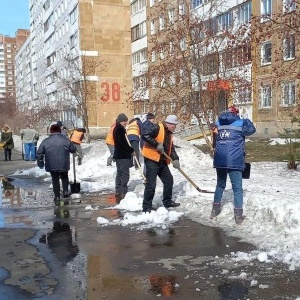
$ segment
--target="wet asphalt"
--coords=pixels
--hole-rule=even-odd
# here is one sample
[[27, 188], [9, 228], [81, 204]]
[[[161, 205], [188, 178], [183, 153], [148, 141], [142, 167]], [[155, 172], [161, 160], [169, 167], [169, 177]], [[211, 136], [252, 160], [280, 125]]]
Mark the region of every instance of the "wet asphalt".
[[[240, 251], [246, 252], [255, 250], [254, 246], [225, 235], [222, 229], [204, 226], [183, 216], [179, 221], [169, 226], [151, 228], [138, 225], [126, 226], [100, 226], [95, 219], [100, 216], [111, 220], [123, 218], [123, 211], [104, 209], [116, 203], [114, 193], [108, 191], [82, 195], [80, 204], [75, 200], [63, 207], [55, 208], [52, 202], [52, 192], [49, 188], [50, 183], [38, 178], [13, 175], [16, 170], [34, 166], [34, 162], [22, 162], [20, 153], [14, 152], [11, 162], [0, 161], [0, 174], [5, 176], [8, 186], [14, 192], [6, 192], [3, 199], [0, 216], [0, 300], [15, 299], [107, 299], [118, 300], [170, 298], [177, 299], [229, 300], [244, 299], [295, 299], [300, 296], [299, 270], [289, 271], [287, 266], [279, 263], [264, 263], [243, 261], [235, 262], [230, 253]], [[100, 208], [96, 210], [84, 210], [87, 205]]]

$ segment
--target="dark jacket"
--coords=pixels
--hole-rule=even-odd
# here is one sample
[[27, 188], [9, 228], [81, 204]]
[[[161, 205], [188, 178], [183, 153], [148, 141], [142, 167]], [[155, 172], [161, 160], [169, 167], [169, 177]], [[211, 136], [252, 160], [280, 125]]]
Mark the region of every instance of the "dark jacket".
[[68, 139], [60, 133], [52, 133], [48, 138], [44, 139], [38, 149], [37, 154], [37, 165], [40, 167], [45, 167], [46, 172], [65, 172], [70, 170], [70, 153], [75, 153], [76, 149], [73, 143]]
[[126, 129], [120, 123], [116, 123], [116, 125], [113, 131], [113, 136], [115, 145], [115, 149], [114, 152], [113, 159], [131, 159], [134, 149], [130, 146], [129, 145], [126, 139]]
[[[157, 147], [158, 143], [155, 139], [158, 136], [160, 127], [159, 128], [159, 124], [152, 124], [152, 126], [147, 128], [144, 128], [144, 130], [142, 134], [142, 139], [149, 144], [155, 148]], [[163, 145], [166, 152], [167, 154], [167, 149], [171, 148], [170, 147], [171, 139], [173, 132], [169, 131], [164, 121], [163, 123], [165, 132]], [[172, 142], [170, 157], [174, 160], [179, 160], [179, 158], [174, 147], [174, 145]], [[165, 162], [166, 160], [165, 156], [162, 153], [160, 160], [160, 162]]]
[[245, 166], [245, 136], [249, 136], [255, 133], [256, 129], [251, 121], [247, 119], [242, 119], [237, 115], [233, 114], [229, 112], [225, 112], [220, 115], [219, 119], [216, 124], [218, 131], [216, 138], [216, 145], [214, 157], [214, 168], [225, 168], [239, 170], [243, 170]]
[[1, 133], [1, 142], [5, 144], [3, 148], [6, 149], [12, 149], [14, 148], [14, 144], [12, 130], [10, 128], [6, 131], [2, 130]]
[[142, 125], [141, 130], [141, 134], [140, 147], [142, 148], [145, 142], [144, 138], [143, 140], [143, 135], [147, 129], [150, 129], [154, 124], [149, 120], [147, 120], [143, 122]]

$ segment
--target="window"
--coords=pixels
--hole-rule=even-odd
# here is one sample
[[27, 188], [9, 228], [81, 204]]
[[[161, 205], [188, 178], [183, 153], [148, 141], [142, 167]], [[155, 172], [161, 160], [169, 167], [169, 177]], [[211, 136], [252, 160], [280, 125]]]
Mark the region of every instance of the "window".
[[294, 0], [283, 0], [283, 11], [284, 13], [288, 13], [293, 11], [296, 10], [296, 1]]
[[181, 3], [179, 3], [179, 16], [181, 16], [185, 15], [185, 3], [183, 2]]
[[242, 86], [238, 87], [236, 91], [236, 95], [235, 99], [237, 100], [236, 104], [240, 104], [249, 103], [252, 101], [252, 95], [251, 86], [247, 85], [248, 86]]
[[151, 35], [154, 35], [156, 32], [155, 24], [155, 20], [151, 20], [150, 25], [150, 31]]
[[151, 79], [152, 87], [152, 89], [156, 89], [157, 85], [157, 79], [154, 75]]
[[70, 14], [70, 24], [73, 24], [77, 19], [77, 5], [72, 11]]
[[138, 1], [134, 1], [131, 5], [131, 15], [133, 15], [137, 13], [139, 9], [138, 6]]
[[271, 64], [272, 45], [270, 41], [263, 43], [263, 44], [261, 48], [261, 65]]
[[202, 4], [202, 0], [192, 0], [191, 3], [191, 9], [195, 8], [201, 5]]
[[289, 82], [287, 82], [283, 83], [283, 92], [282, 105], [285, 106], [290, 106], [295, 105], [296, 101], [295, 96], [295, 82], [293, 81]]
[[268, 85], [263, 85], [261, 88], [261, 108], [270, 108], [272, 104], [272, 88], [271, 84], [266, 84]]
[[283, 45], [283, 56], [284, 60], [290, 60], [295, 58], [295, 35], [293, 34], [289, 35], [288, 35], [284, 38]]
[[175, 10], [173, 9], [169, 9], [168, 11], [169, 25], [173, 25], [174, 23], [174, 14]]
[[272, 0], [261, 0], [261, 11], [262, 21], [266, 21], [270, 19], [272, 12]]
[[208, 75], [216, 73], [218, 69], [218, 60], [216, 55], [207, 55], [203, 60], [203, 75]]
[[186, 39], [184, 38], [182, 39], [181, 39], [179, 43], [180, 47], [181, 52], [182, 51], [185, 51], [187, 48], [186, 43]]
[[250, 21], [251, 18], [252, 8], [251, 2], [249, 2], [244, 4], [240, 6], [239, 5], [238, 12], [238, 24], [241, 25], [246, 23]]
[[164, 15], [161, 15], [159, 18], [159, 30], [161, 31], [165, 29], [165, 20]]
[[152, 7], [154, 5], [155, 1], [154, 0], [150, 0], [150, 7]]
[[136, 26], [132, 28], [131, 29], [131, 40], [132, 42], [138, 39], [139, 39], [139, 25]]
[[156, 61], [156, 51], [152, 51], [151, 56], [151, 61], [154, 62]]
[[218, 25], [218, 29], [222, 31], [227, 30], [232, 27], [233, 21], [233, 16], [232, 11], [228, 11], [228, 12], [222, 14], [217, 17]]
[[76, 46], [77, 44], [78, 34], [76, 31], [74, 34], [70, 36], [70, 47], [72, 48]]

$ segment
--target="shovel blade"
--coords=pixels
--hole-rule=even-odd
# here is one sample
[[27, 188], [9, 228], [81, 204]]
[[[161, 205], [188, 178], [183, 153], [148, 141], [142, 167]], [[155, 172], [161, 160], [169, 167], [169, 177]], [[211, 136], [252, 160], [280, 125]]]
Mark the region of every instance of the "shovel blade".
[[80, 183], [71, 183], [70, 186], [71, 192], [72, 194], [76, 193], [80, 193]]

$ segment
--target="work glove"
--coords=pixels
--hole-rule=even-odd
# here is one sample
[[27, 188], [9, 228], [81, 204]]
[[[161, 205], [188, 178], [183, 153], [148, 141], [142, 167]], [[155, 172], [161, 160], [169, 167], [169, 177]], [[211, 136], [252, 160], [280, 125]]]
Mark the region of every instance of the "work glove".
[[173, 163], [173, 167], [177, 169], [180, 169], [180, 164], [179, 160], [174, 160]]
[[158, 143], [157, 148], [156, 146], [156, 150], [162, 154], [164, 153], [164, 148], [163, 143]]

